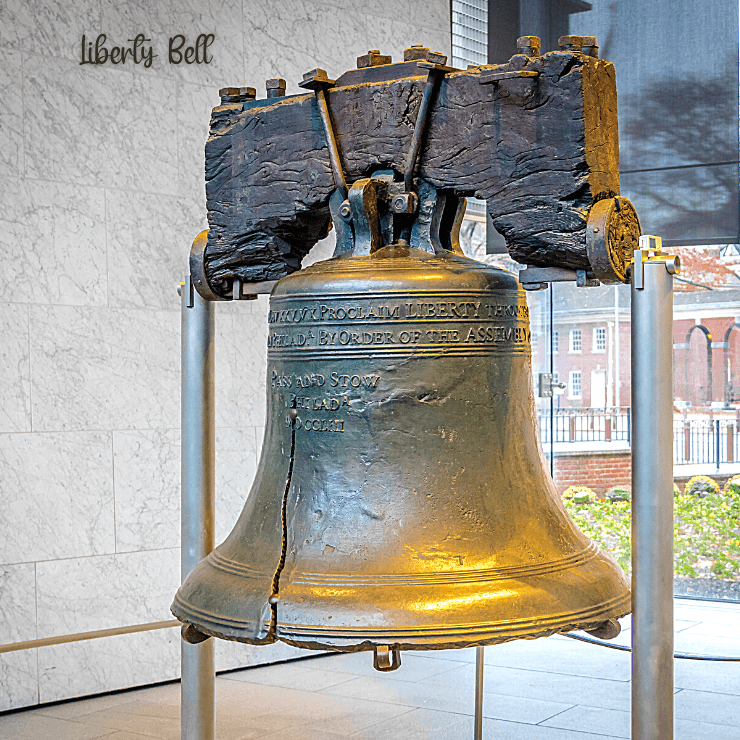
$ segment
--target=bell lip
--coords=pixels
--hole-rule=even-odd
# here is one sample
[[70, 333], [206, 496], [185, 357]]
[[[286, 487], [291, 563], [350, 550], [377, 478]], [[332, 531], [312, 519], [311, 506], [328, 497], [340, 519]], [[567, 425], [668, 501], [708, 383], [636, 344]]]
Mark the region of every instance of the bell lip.
[[[277, 632], [267, 628], [261, 637], [254, 636], [254, 631], [233, 627], [225, 631], [223, 622], [212, 620], [205, 621], [194, 614], [196, 610], [176, 596], [171, 608], [173, 615], [184, 624], [191, 624], [203, 633], [216, 638], [256, 645], [266, 645], [277, 641], [300, 648], [341, 652], [359, 652], [373, 649], [378, 646], [390, 646], [403, 650], [433, 650], [454, 649], [499, 644], [519, 639], [537, 639], [555, 634], [595, 628], [608, 619], [620, 618], [632, 612], [632, 593], [628, 590], [624, 595], [586, 610], [555, 615], [549, 619], [526, 619], [516, 623], [452, 625], [441, 628], [388, 629], [368, 628], [352, 629], [352, 637], [347, 634], [351, 630], [330, 630], [322, 628], [324, 634], [318, 639], [300, 635], [293, 625], [287, 628], [278, 621]], [[415, 638], [408, 637], [413, 632], [424, 633]], [[317, 627], [308, 627], [312, 634], [316, 636]]]

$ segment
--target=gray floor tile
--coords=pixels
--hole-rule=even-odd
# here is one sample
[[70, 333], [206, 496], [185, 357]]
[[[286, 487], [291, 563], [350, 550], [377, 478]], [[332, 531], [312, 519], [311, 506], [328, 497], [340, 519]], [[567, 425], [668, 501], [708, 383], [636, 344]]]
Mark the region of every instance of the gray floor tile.
[[[396, 682], [385, 681], [381, 678], [359, 677], [352, 681], [329, 688], [322, 692], [349, 697], [363, 697], [372, 701], [465, 714], [472, 714], [474, 710], [474, 691], [469, 688], [458, 688], [443, 684]], [[503, 695], [485, 692], [484, 717], [511, 720], [527, 723], [536, 724], [568, 708], [573, 704]]]
[[[631, 691], [629, 682], [516, 669], [489, 665], [485, 667], [484, 678], [485, 691], [504, 695], [560, 702], [571, 705], [578, 704], [600, 708], [629, 710]], [[420, 682], [451, 686], [460, 690], [474, 691], [475, 683], [475, 666], [466, 665], [459, 668]]]
[[68, 719], [72, 719], [79, 716], [100, 710], [127, 704], [133, 701], [132, 692], [124, 692], [122, 693], [66, 702], [59, 704], [41, 707], [35, 711], [46, 716]]
[[97, 728], [101, 732], [111, 733], [116, 730], [155, 737], [162, 740], [180, 740], [180, 721], [179, 716], [176, 718], [133, 714], [126, 711], [126, 705], [102, 710], [79, 716], [74, 721], [82, 727], [86, 726]]
[[[394, 719], [382, 722], [350, 736], [354, 740], [433, 740], [470, 740], [473, 736], [473, 717], [446, 712], [423, 709], [415, 709], [403, 715]], [[484, 739], [493, 738], [493, 720], [484, 720]]]
[[740, 638], [734, 637], [724, 637], [710, 636], [694, 632], [693, 628], [676, 634], [674, 645], [676, 652], [698, 653], [708, 655], [716, 655], [740, 658]]
[[580, 706], [576, 706], [542, 723], [544, 726], [555, 727], [565, 730], [593, 733], [599, 735], [609, 735], [621, 738], [629, 738], [631, 731], [630, 712], [595, 708]]
[[524, 640], [492, 646], [485, 649], [485, 664], [563, 674], [628, 681], [630, 677], [630, 653], [588, 644], [564, 637], [553, 636], [536, 640]]
[[674, 732], [675, 740], [738, 740], [739, 733], [737, 727], [682, 719], [676, 719], [674, 726]]
[[298, 665], [276, 665], [257, 668], [252, 668], [227, 674], [231, 680], [312, 691], [317, 691], [352, 679], [354, 674], [326, 670]]
[[4, 740], [89, 740], [111, 734], [111, 729], [85, 726], [69, 720], [41, 715], [36, 712], [23, 712], [0, 716], [0, 737]]
[[[689, 690], [683, 690], [675, 696], [675, 716], [680, 719], [695, 720], [699, 718], [705, 719], [715, 724], [728, 725], [740, 728], [740, 697], [735, 695]], [[740, 738], [740, 730], [736, 733]]]
[[[402, 663], [400, 668], [384, 675], [390, 680], [414, 682], [458, 667], [464, 660], [451, 660], [453, 651], [445, 651], [446, 655], [442, 657], [437, 655], [437, 651], [428, 651], [420, 652], [404, 651], [402, 655]], [[358, 653], [349, 653], [327, 656], [311, 660], [311, 668], [317, 667], [323, 670], [349, 673], [354, 675], [377, 676], [378, 672], [373, 668], [373, 657], [371, 652], [366, 651]]]
[[677, 659], [674, 664], [674, 684], [679, 688], [722, 693], [740, 696], [740, 663], [734, 662], [720, 662]]

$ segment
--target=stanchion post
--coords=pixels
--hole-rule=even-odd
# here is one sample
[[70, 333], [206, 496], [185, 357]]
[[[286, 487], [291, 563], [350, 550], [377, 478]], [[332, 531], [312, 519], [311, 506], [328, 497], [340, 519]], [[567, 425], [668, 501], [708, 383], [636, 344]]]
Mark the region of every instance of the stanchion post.
[[[181, 351], [181, 498], [181, 580], [214, 548], [215, 496], [215, 449], [214, 370], [215, 328], [213, 303], [203, 300], [194, 287], [189, 277], [178, 289], [181, 295], [182, 338]], [[181, 740], [214, 740], [215, 686], [214, 639], [208, 639], [198, 644], [190, 644], [181, 640]]]
[[678, 257], [662, 254], [659, 237], [642, 236], [632, 268], [631, 312], [632, 428], [632, 577], [633, 601], [632, 628], [632, 740], [673, 740], [673, 452], [672, 436], [673, 414], [672, 331], [673, 307], [673, 276], [681, 266]]
[[484, 695], [483, 691], [484, 687], [484, 647], [480, 646], [476, 648], [476, 672], [475, 695], [474, 740], [483, 740], [483, 704]]

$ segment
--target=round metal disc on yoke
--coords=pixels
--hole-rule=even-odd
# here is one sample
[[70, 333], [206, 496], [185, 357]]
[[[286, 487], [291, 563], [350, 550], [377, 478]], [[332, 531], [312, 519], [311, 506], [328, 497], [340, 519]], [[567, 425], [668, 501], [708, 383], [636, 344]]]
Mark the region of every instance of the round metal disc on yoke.
[[635, 208], [628, 199], [619, 196], [598, 201], [589, 212], [586, 234], [587, 254], [595, 277], [601, 282], [607, 284], [628, 283], [627, 268], [631, 261], [634, 250], [638, 248], [638, 242], [641, 231], [640, 223]]

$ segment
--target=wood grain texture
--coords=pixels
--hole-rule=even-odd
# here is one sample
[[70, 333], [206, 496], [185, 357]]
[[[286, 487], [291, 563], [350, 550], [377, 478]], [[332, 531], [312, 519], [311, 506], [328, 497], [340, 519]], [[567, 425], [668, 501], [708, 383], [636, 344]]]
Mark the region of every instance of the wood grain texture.
[[[518, 54], [496, 70], [535, 70], [540, 76], [480, 85], [478, 69], [448, 74], [440, 84], [417, 167], [417, 174], [437, 188], [486, 200], [495, 226], [505, 237], [510, 255], [520, 262], [536, 265], [589, 269], [584, 236], [588, 211], [597, 200], [619, 194], [616, 88], [613, 64], [570, 52], [552, 52], [535, 59]], [[206, 194], [210, 229], [205, 261], [210, 284], [225, 291], [233, 275], [252, 282], [279, 278], [299, 268], [301, 259], [330, 229], [328, 201], [334, 188], [327, 144], [313, 94], [307, 94], [214, 108], [206, 154]], [[348, 184], [381, 168], [392, 168], [400, 175], [411, 140], [427, 72], [408, 64], [371, 68], [364, 79], [396, 73], [405, 75], [401, 79], [361, 82], [363, 70], [345, 73], [327, 95]]]

